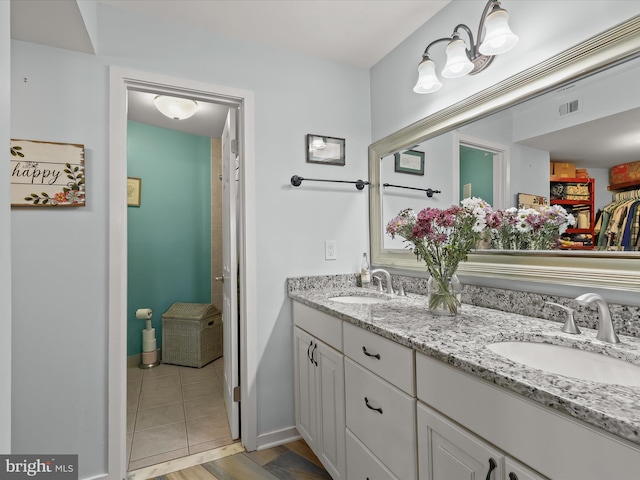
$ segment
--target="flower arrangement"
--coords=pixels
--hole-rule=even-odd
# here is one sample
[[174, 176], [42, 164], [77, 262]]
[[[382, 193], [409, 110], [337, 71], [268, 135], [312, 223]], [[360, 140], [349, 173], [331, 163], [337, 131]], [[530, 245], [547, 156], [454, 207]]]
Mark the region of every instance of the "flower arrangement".
[[491, 211], [491, 206], [478, 197], [462, 200], [462, 207], [452, 206], [446, 209], [425, 208], [416, 215], [412, 209], [405, 209], [387, 224], [386, 231], [392, 238], [399, 236], [403, 238], [413, 250], [418, 260], [424, 261], [430, 274], [429, 299], [429, 307], [432, 312], [448, 315], [456, 315], [460, 302], [459, 296], [460, 288], [455, 272], [460, 262], [466, 260], [469, 252], [475, 248], [486, 226], [486, 220]]
[[514, 207], [508, 209], [488, 212], [486, 220], [487, 229], [491, 240], [490, 248], [520, 250], [526, 249], [533, 250], [546, 250], [559, 248], [559, 236], [566, 231], [567, 227], [575, 224], [575, 217], [559, 205], [542, 205], [537, 208], [518, 209]]

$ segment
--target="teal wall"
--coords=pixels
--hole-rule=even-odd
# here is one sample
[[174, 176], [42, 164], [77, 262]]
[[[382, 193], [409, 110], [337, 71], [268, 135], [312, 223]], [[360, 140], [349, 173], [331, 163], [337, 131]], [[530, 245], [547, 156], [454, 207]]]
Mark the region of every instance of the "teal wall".
[[460, 188], [459, 199], [463, 200], [463, 189], [465, 184], [472, 183], [472, 197], [478, 197], [493, 205], [493, 154], [485, 151], [464, 146], [460, 146]]
[[154, 312], [152, 322], [156, 332], [158, 348], [161, 347], [161, 315], [175, 302], [211, 303], [211, 178], [210, 139], [130, 121], [128, 125], [127, 160], [127, 175], [142, 178], [141, 207], [128, 207], [128, 331], [127, 356], [136, 355], [142, 352], [142, 331], [146, 322], [135, 318], [137, 308], [152, 308]]

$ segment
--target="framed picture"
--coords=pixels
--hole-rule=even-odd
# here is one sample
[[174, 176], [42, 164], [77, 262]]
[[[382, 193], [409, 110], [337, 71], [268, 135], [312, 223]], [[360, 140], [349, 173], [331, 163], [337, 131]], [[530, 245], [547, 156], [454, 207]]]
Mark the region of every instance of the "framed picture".
[[85, 207], [85, 172], [84, 145], [28, 140], [11, 139], [10, 143], [11, 193], [11, 207]]
[[324, 136], [311, 134], [306, 134], [306, 161], [309, 163], [315, 163], [331, 165], [336, 165], [345, 166], [345, 139]]
[[547, 198], [543, 196], [522, 193], [518, 193], [518, 208], [537, 208], [543, 205], [547, 205], [548, 203]]
[[135, 177], [128, 177], [127, 182], [127, 205], [139, 207], [141, 203], [141, 178]]
[[425, 156], [424, 152], [412, 150], [406, 150], [408, 151], [395, 153], [395, 172], [406, 173], [418, 175], [424, 175], [424, 160]]

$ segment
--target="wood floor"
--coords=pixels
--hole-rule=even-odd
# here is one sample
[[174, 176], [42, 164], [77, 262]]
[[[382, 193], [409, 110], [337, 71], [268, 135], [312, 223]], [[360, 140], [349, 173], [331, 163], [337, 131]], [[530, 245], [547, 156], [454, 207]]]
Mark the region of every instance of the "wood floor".
[[168, 474], [151, 478], [155, 480], [331, 480], [331, 478], [307, 445], [302, 439], [285, 445], [265, 450], [253, 452], [241, 452]]

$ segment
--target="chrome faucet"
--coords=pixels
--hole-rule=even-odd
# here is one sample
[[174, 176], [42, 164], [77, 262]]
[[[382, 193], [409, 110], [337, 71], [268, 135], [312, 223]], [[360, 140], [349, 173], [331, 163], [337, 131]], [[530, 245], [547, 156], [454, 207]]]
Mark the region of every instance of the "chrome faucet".
[[597, 307], [599, 312], [598, 331], [596, 338], [602, 341], [610, 343], [619, 343], [620, 341], [616, 333], [615, 333], [608, 305], [602, 296], [594, 293], [586, 293], [575, 298], [575, 299], [580, 305], [587, 306], [594, 303]]
[[[394, 294], [391, 278], [391, 276], [389, 272], [383, 269], [375, 269], [371, 271], [371, 275], [372, 277], [377, 275], [378, 274], [383, 274], [385, 278], [387, 294], [388, 293], [392, 295]], [[380, 277], [377, 278], [380, 280]]]

